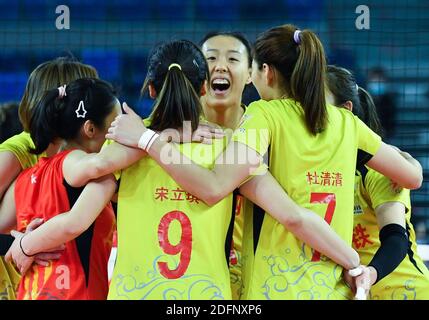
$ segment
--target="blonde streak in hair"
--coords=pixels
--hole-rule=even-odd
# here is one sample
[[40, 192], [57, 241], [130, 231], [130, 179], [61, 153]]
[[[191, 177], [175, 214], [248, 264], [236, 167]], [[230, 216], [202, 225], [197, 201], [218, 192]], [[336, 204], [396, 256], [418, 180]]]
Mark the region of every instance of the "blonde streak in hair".
[[149, 85], [149, 81], [150, 81], [149, 77], [147, 76], [144, 81], [143, 85], [140, 91], [141, 96], [143, 96], [148, 89]]
[[[155, 113], [158, 113], [162, 110], [158, 110], [159, 108], [159, 106], [164, 97], [165, 93], [167, 89], [167, 80], [169, 80], [169, 78], [171, 70], [168, 70], [163, 83], [161, 89], [159, 93], [157, 91], [157, 94], [153, 108], [153, 109], [149, 117], [152, 119], [153, 115], [155, 115]], [[145, 90], [148, 88], [149, 84], [149, 80], [147, 79], [144, 84], [143, 90]], [[163, 114], [165, 111], [165, 107], [163, 111], [162, 109]]]
[[[195, 99], [196, 103], [197, 103], [198, 113], [199, 117], [198, 115], [197, 119], [199, 125], [199, 120], [202, 114], [203, 114], [203, 110], [200, 99], [200, 94], [197, 93], [194, 88], [192, 84], [186, 75], [184, 74], [185, 81], [188, 88], [190, 89], [191, 93]], [[204, 86], [204, 83], [203, 84]], [[201, 88], [200, 89], [201, 91]]]
[[[196, 92], [192, 84], [186, 75], [181, 69], [179, 77], [183, 77], [184, 82], [185, 86], [184, 90], [190, 91], [194, 98], [197, 103], [198, 109], [198, 113], [200, 116], [202, 108], [200, 103], [199, 96]], [[182, 116], [183, 117], [184, 115], [183, 110], [181, 110]], [[164, 85], [166, 82], [165, 80]], [[197, 121], [199, 120], [198, 118]]]

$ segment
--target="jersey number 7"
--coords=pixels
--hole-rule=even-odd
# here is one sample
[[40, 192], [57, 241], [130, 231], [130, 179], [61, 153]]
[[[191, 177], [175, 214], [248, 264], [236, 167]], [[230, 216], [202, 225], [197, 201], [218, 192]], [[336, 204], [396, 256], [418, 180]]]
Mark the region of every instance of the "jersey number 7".
[[[331, 223], [334, 213], [336, 205], [336, 198], [334, 193], [311, 193], [310, 203], [328, 204], [327, 207], [325, 214], [324, 220], [329, 224], [331, 224]], [[314, 262], [320, 261], [320, 252], [316, 251], [314, 251], [311, 261]]]

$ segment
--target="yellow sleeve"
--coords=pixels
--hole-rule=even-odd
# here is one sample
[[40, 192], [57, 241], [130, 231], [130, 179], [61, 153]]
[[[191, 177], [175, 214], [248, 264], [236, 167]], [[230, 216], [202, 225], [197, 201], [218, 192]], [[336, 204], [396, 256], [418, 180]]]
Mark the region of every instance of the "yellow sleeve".
[[239, 142], [244, 144], [253, 149], [262, 156], [266, 153], [269, 147], [271, 138], [271, 134], [269, 122], [263, 108], [264, 101], [260, 100], [249, 105], [242, 119], [242, 121], [238, 129], [236, 129], [231, 139], [232, 142]]
[[146, 127], [150, 126], [151, 122], [151, 121], [150, 117], [143, 119], [143, 122]]
[[406, 207], [407, 211], [411, 209], [410, 196], [410, 190], [398, 187], [399, 188], [394, 188], [392, 182], [387, 178], [374, 170], [369, 169], [367, 174], [365, 178], [365, 187], [368, 192], [372, 205], [374, 209], [386, 202], [398, 202], [402, 203]]
[[43, 155], [38, 156], [30, 153], [30, 148], [34, 148], [34, 144], [31, 138], [29, 133], [23, 132], [22, 133], [14, 136], [10, 138], [1, 144], [0, 145], [0, 152], [9, 151], [13, 153], [19, 161], [23, 170], [24, 170], [33, 166], [38, 162], [38, 158]]
[[356, 126], [357, 124], [358, 140], [358, 149], [362, 150], [371, 155], [375, 155], [379, 149], [381, 145], [381, 137], [374, 132], [363, 122], [355, 116]]
[[266, 174], [268, 170], [268, 166], [264, 163], [262, 163], [259, 167], [252, 172], [251, 173], [238, 187], [239, 188], [246, 183], [256, 176], [263, 175], [265, 175]]

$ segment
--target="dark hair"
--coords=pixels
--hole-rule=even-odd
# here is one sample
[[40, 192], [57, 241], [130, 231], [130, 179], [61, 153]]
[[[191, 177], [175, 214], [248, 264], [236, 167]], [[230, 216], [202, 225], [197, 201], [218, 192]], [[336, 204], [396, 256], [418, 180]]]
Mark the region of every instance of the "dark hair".
[[353, 113], [359, 117], [364, 123], [364, 113], [361, 106], [359, 97], [358, 88], [354, 75], [348, 70], [334, 65], [328, 65], [327, 70], [327, 83], [328, 87], [334, 98], [334, 102], [335, 106], [340, 106], [347, 102], [347, 101], [351, 101], [353, 105]]
[[208, 40], [214, 37], [218, 36], [222, 36], [231, 37], [236, 39], [242, 43], [245, 47], [247, 52], [249, 69], [252, 65], [252, 47], [250, 43], [246, 37], [241, 33], [240, 32], [220, 31], [211, 31], [206, 34], [200, 42], [200, 46], [201, 46]]
[[260, 71], [264, 63], [275, 67], [279, 72], [282, 77], [281, 81], [288, 96], [301, 104], [305, 115], [305, 122], [309, 131], [314, 135], [324, 130], [327, 124], [328, 115], [326, 107], [325, 92], [326, 59], [323, 47], [317, 36], [309, 30], [302, 30], [298, 36], [298, 44], [294, 38], [294, 34], [297, 29], [294, 25], [284, 25], [272, 28], [262, 33], [258, 36], [254, 46], [253, 57], [258, 64]]
[[[169, 128], [176, 129], [183, 126], [183, 121], [191, 121], [192, 130], [196, 130], [199, 124], [200, 116], [202, 113], [202, 107], [200, 103], [200, 91], [204, 83], [209, 77], [208, 67], [204, 56], [200, 49], [192, 42], [185, 40], [180, 40], [163, 44], [155, 49], [149, 58], [148, 71], [142, 90], [143, 94], [151, 83], [157, 93], [157, 97], [150, 117], [151, 121], [150, 128], [159, 131]], [[176, 63], [181, 67], [175, 66], [171, 65]]]
[[22, 125], [19, 120], [18, 111], [18, 102], [11, 102], [5, 103], [0, 105], [0, 143], [4, 141], [13, 136], [22, 132]]
[[[88, 78], [73, 81], [66, 86], [66, 96], [59, 98], [59, 89], [54, 89], [47, 91], [40, 102], [34, 108], [30, 122], [30, 133], [36, 148], [30, 153], [39, 154], [46, 150], [48, 146], [54, 139], [59, 138], [68, 140], [76, 138], [82, 126], [86, 120], [91, 120], [98, 128], [104, 128], [104, 121], [113, 109], [116, 101], [115, 91], [109, 83], [98, 79]], [[81, 108], [83, 103], [84, 110]]]
[[32, 109], [41, 99], [44, 93], [48, 90], [64, 85], [81, 78], [99, 78], [95, 68], [89, 65], [83, 64], [72, 57], [68, 56], [66, 57], [61, 57], [42, 63], [33, 70], [28, 79], [24, 93], [19, 106], [19, 116], [24, 128], [24, 130], [28, 132], [30, 130], [29, 125]]
[[384, 134], [382, 126], [380, 120], [378, 116], [376, 107], [374, 102], [370, 94], [363, 88], [359, 87], [358, 89], [359, 93], [360, 104], [362, 108], [365, 117], [360, 119], [367, 124], [369, 128], [373, 130], [373, 131], [381, 136]]
[[378, 134], [382, 136], [382, 128], [373, 99], [367, 91], [357, 85], [355, 78], [351, 71], [344, 68], [333, 65], [328, 65], [327, 72], [328, 86], [334, 98], [335, 105], [339, 107], [347, 101], [351, 101], [353, 105], [352, 112], [367, 125], [371, 129]]

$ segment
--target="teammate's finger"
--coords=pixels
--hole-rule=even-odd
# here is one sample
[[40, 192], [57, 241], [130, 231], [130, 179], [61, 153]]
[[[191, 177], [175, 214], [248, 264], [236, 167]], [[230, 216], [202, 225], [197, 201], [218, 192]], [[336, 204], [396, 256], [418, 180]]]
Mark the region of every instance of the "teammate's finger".
[[43, 261], [52, 260], [58, 260], [61, 256], [61, 254], [59, 253], [41, 253], [37, 255], [37, 259], [40, 260], [45, 260]]
[[210, 138], [204, 138], [204, 136], [201, 142], [203, 144], [210, 144], [210, 146], [213, 142], [214, 141]]
[[366, 300], [367, 296], [366, 294], [366, 290], [362, 287], [358, 286], [360, 287], [357, 287], [356, 295], [355, 296], [355, 300]]
[[350, 276], [355, 277], [356, 277], [362, 274], [363, 272], [363, 267], [362, 269], [359, 265], [359, 267], [357, 267], [353, 269], [351, 269], [348, 271]]
[[39, 265], [44, 267], [48, 267], [49, 266], [49, 262], [45, 261], [46, 260], [35, 259], [35, 263]]
[[26, 229], [26, 231], [30, 232], [32, 231], [42, 224], [44, 220], [41, 218], [35, 218], [37, 219], [33, 219], [28, 225]]

